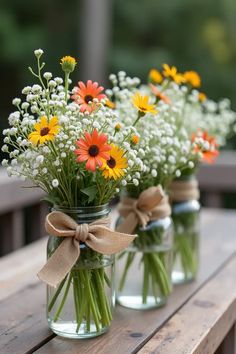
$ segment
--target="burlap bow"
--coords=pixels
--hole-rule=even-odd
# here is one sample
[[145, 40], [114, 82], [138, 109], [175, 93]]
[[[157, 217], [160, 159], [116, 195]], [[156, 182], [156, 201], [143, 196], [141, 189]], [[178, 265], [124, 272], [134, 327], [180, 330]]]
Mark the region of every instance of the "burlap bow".
[[151, 187], [145, 190], [140, 194], [138, 199], [135, 199], [127, 197], [122, 198], [119, 208], [120, 215], [124, 217], [124, 221], [116, 229], [121, 232], [133, 233], [137, 225], [142, 225], [140, 226], [145, 227], [149, 221], [156, 220], [160, 218], [163, 218], [171, 214], [171, 210], [169, 205], [168, 200], [161, 186], [160, 185]]
[[115, 254], [128, 246], [134, 239], [137, 235], [129, 235], [113, 231], [108, 228], [109, 224], [109, 218], [100, 219], [88, 224], [78, 224], [69, 216], [61, 212], [54, 211], [46, 216], [45, 226], [46, 230], [51, 236], [64, 237], [63, 241], [48, 260], [44, 267], [39, 271], [38, 276], [41, 280], [54, 287], [55, 287], [62, 281], [72, 268], [80, 256], [80, 242], [83, 242], [92, 249], [102, 254]]
[[193, 179], [191, 180], [183, 180], [173, 181], [170, 185], [169, 190], [169, 194], [171, 202], [181, 202], [190, 200], [199, 199], [200, 195], [199, 189], [198, 186], [198, 181]]

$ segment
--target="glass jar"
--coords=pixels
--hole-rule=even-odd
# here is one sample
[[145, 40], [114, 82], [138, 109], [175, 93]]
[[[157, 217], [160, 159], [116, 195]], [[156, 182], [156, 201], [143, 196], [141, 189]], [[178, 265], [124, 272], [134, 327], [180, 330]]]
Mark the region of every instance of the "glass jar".
[[[72, 338], [85, 338], [94, 337], [100, 335], [108, 330], [112, 317], [112, 312], [115, 304], [114, 281], [114, 256], [103, 255], [91, 249], [82, 242], [80, 245], [80, 256], [76, 263], [63, 281], [55, 288], [47, 285], [47, 313], [48, 323], [53, 332], [60, 336]], [[95, 207], [67, 208], [69, 209], [55, 207], [54, 210], [60, 211], [65, 213], [74, 219], [78, 223], [90, 223], [101, 218], [107, 217], [110, 211], [108, 205], [104, 205]], [[60, 237], [49, 236], [47, 248], [48, 259], [62, 241]]]
[[172, 224], [170, 216], [165, 218], [149, 222], [145, 228], [137, 227], [135, 232], [138, 236], [134, 241], [132, 245], [118, 255], [116, 266], [116, 287], [117, 302], [121, 305], [128, 308], [144, 310], [159, 307], [165, 304], [171, 291], [172, 250], [173, 243], [172, 230]]
[[172, 208], [172, 216], [174, 227], [174, 247], [172, 279], [173, 284], [180, 284], [188, 282], [194, 280], [197, 274], [199, 262], [199, 217], [200, 205], [198, 200], [189, 200], [182, 202], [177, 202], [173, 203]]

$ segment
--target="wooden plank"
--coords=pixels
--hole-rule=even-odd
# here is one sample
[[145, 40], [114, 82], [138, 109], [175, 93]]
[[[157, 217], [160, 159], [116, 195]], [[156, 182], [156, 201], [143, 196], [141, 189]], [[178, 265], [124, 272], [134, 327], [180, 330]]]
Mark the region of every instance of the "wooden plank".
[[[196, 294], [189, 300], [187, 304], [170, 319], [165, 325], [138, 353], [142, 354], [156, 353], [161, 354], [171, 353], [194, 354], [213, 354], [236, 321], [236, 284], [235, 280], [236, 256], [226, 267], [225, 267]], [[227, 354], [235, 354], [231, 344], [227, 351]]]
[[23, 209], [17, 209], [19, 210], [14, 210], [12, 214], [12, 225], [13, 250], [14, 250], [18, 249], [24, 245], [24, 216]]
[[226, 336], [221, 344], [215, 353], [216, 354], [236, 354], [236, 326], [235, 323], [229, 332]]
[[98, 353], [109, 354], [113, 352], [117, 354], [129, 353], [133, 353], [140, 349], [167, 320], [186, 303], [197, 290], [224, 265], [223, 264], [236, 252], [236, 239], [234, 233], [236, 222], [235, 213], [219, 212], [207, 212], [203, 214], [204, 226], [202, 230], [201, 245], [201, 267], [198, 278], [194, 283], [176, 287], [170, 298], [167, 306], [158, 310], [146, 311], [145, 312], [127, 309], [117, 306], [113, 322], [109, 332], [105, 335], [97, 338], [84, 341], [72, 341], [64, 340], [60, 337], [56, 337], [48, 342], [35, 352], [38, 354], [67, 353], [67, 354], [82, 353]]
[[0, 258], [0, 300], [2, 300], [22, 289], [28, 285], [33, 285], [39, 281], [36, 275], [38, 270], [41, 268], [45, 261], [46, 257], [46, 247], [47, 237], [23, 248], [4, 257]]
[[23, 188], [28, 187], [32, 184], [29, 182], [24, 182], [17, 178], [13, 177], [9, 178], [5, 169], [1, 167], [0, 170], [0, 214], [6, 213], [13, 210], [13, 209], [22, 208], [28, 205], [33, 204], [40, 200], [45, 194], [41, 189], [37, 188]]
[[236, 151], [222, 151], [219, 156], [219, 157], [216, 161], [216, 163], [212, 165], [202, 164], [199, 170], [198, 177], [200, 189], [204, 191], [231, 192], [236, 192]]
[[4, 301], [0, 302], [1, 313], [0, 320], [0, 353], [5, 354], [14, 354], [31, 353], [42, 343], [54, 337], [52, 333], [47, 327], [45, 321], [45, 287], [38, 283], [29, 285]]

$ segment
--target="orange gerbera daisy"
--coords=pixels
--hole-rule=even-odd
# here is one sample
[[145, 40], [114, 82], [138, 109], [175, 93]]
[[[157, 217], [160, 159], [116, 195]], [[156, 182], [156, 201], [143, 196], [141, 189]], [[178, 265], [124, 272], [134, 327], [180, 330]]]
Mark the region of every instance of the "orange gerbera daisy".
[[111, 150], [111, 146], [106, 143], [108, 139], [107, 135], [103, 133], [99, 134], [95, 128], [92, 134], [85, 132], [84, 137], [79, 139], [75, 144], [79, 147], [75, 150], [75, 154], [78, 155], [77, 162], [81, 163], [86, 161], [86, 169], [94, 172], [97, 165], [100, 167], [103, 165], [103, 160], [110, 160], [110, 154], [107, 152]]
[[89, 104], [89, 102], [93, 102], [94, 97], [100, 101], [105, 98], [106, 98], [106, 94], [100, 93], [105, 89], [101, 86], [99, 86], [97, 82], [93, 82], [90, 80], [88, 80], [86, 85], [81, 81], [78, 82], [78, 87], [75, 87], [74, 90], [75, 93], [70, 97], [75, 100], [75, 102], [79, 104], [80, 105], [80, 109], [81, 113], [86, 111], [91, 112], [95, 109], [96, 105], [94, 104]]
[[152, 84], [149, 84], [150, 87], [153, 93], [156, 97], [158, 100], [162, 100], [164, 102], [168, 104], [171, 104], [171, 100], [165, 95], [158, 90], [157, 87]]
[[[219, 152], [217, 149], [217, 145], [215, 137], [208, 135], [208, 133], [206, 132], [199, 132], [196, 134], [192, 134], [192, 142], [195, 143], [194, 150], [193, 149], [194, 153], [202, 152], [202, 161], [205, 162], [210, 163], [214, 163], [219, 154]], [[204, 141], [209, 143], [209, 147], [207, 150], [201, 143], [201, 145], [195, 140], [198, 138], [202, 138]]]

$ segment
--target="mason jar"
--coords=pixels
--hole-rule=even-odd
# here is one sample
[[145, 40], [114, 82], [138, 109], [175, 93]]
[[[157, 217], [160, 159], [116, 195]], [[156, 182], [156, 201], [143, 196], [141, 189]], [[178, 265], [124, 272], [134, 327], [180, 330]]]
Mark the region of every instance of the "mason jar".
[[174, 228], [174, 242], [173, 263], [172, 280], [173, 284], [180, 284], [188, 282], [194, 280], [196, 277], [199, 265], [199, 238], [200, 230], [199, 226], [200, 204], [198, 199], [188, 199], [190, 200], [181, 201], [177, 202], [173, 200], [172, 209], [172, 217]]
[[[47, 285], [47, 317], [49, 326], [53, 332], [60, 336], [71, 338], [88, 338], [100, 335], [107, 331], [110, 325], [112, 318], [112, 314], [115, 303], [114, 270], [114, 255], [103, 255], [91, 249], [85, 243], [80, 243], [80, 255], [76, 263], [67, 275], [56, 288]], [[65, 208], [55, 207], [54, 210], [60, 211], [72, 217], [78, 224], [89, 223], [109, 215], [110, 210], [108, 205], [92, 207]], [[62, 241], [62, 237], [49, 236], [47, 248], [47, 254], [48, 258], [52, 255]]]
[[143, 310], [159, 307], [165, 304], [172, 288], [171, 283], [172, 259], [173, 235], [171, 217], [166, 217], [161, 219], [149, 222], [145, 228], [137, 227], [134, 233], [138, 235], [130, 246], [124, 251], [117, 256], [116, 269], [116, 294], [117, 302], [121, 305], [128, 308]]

